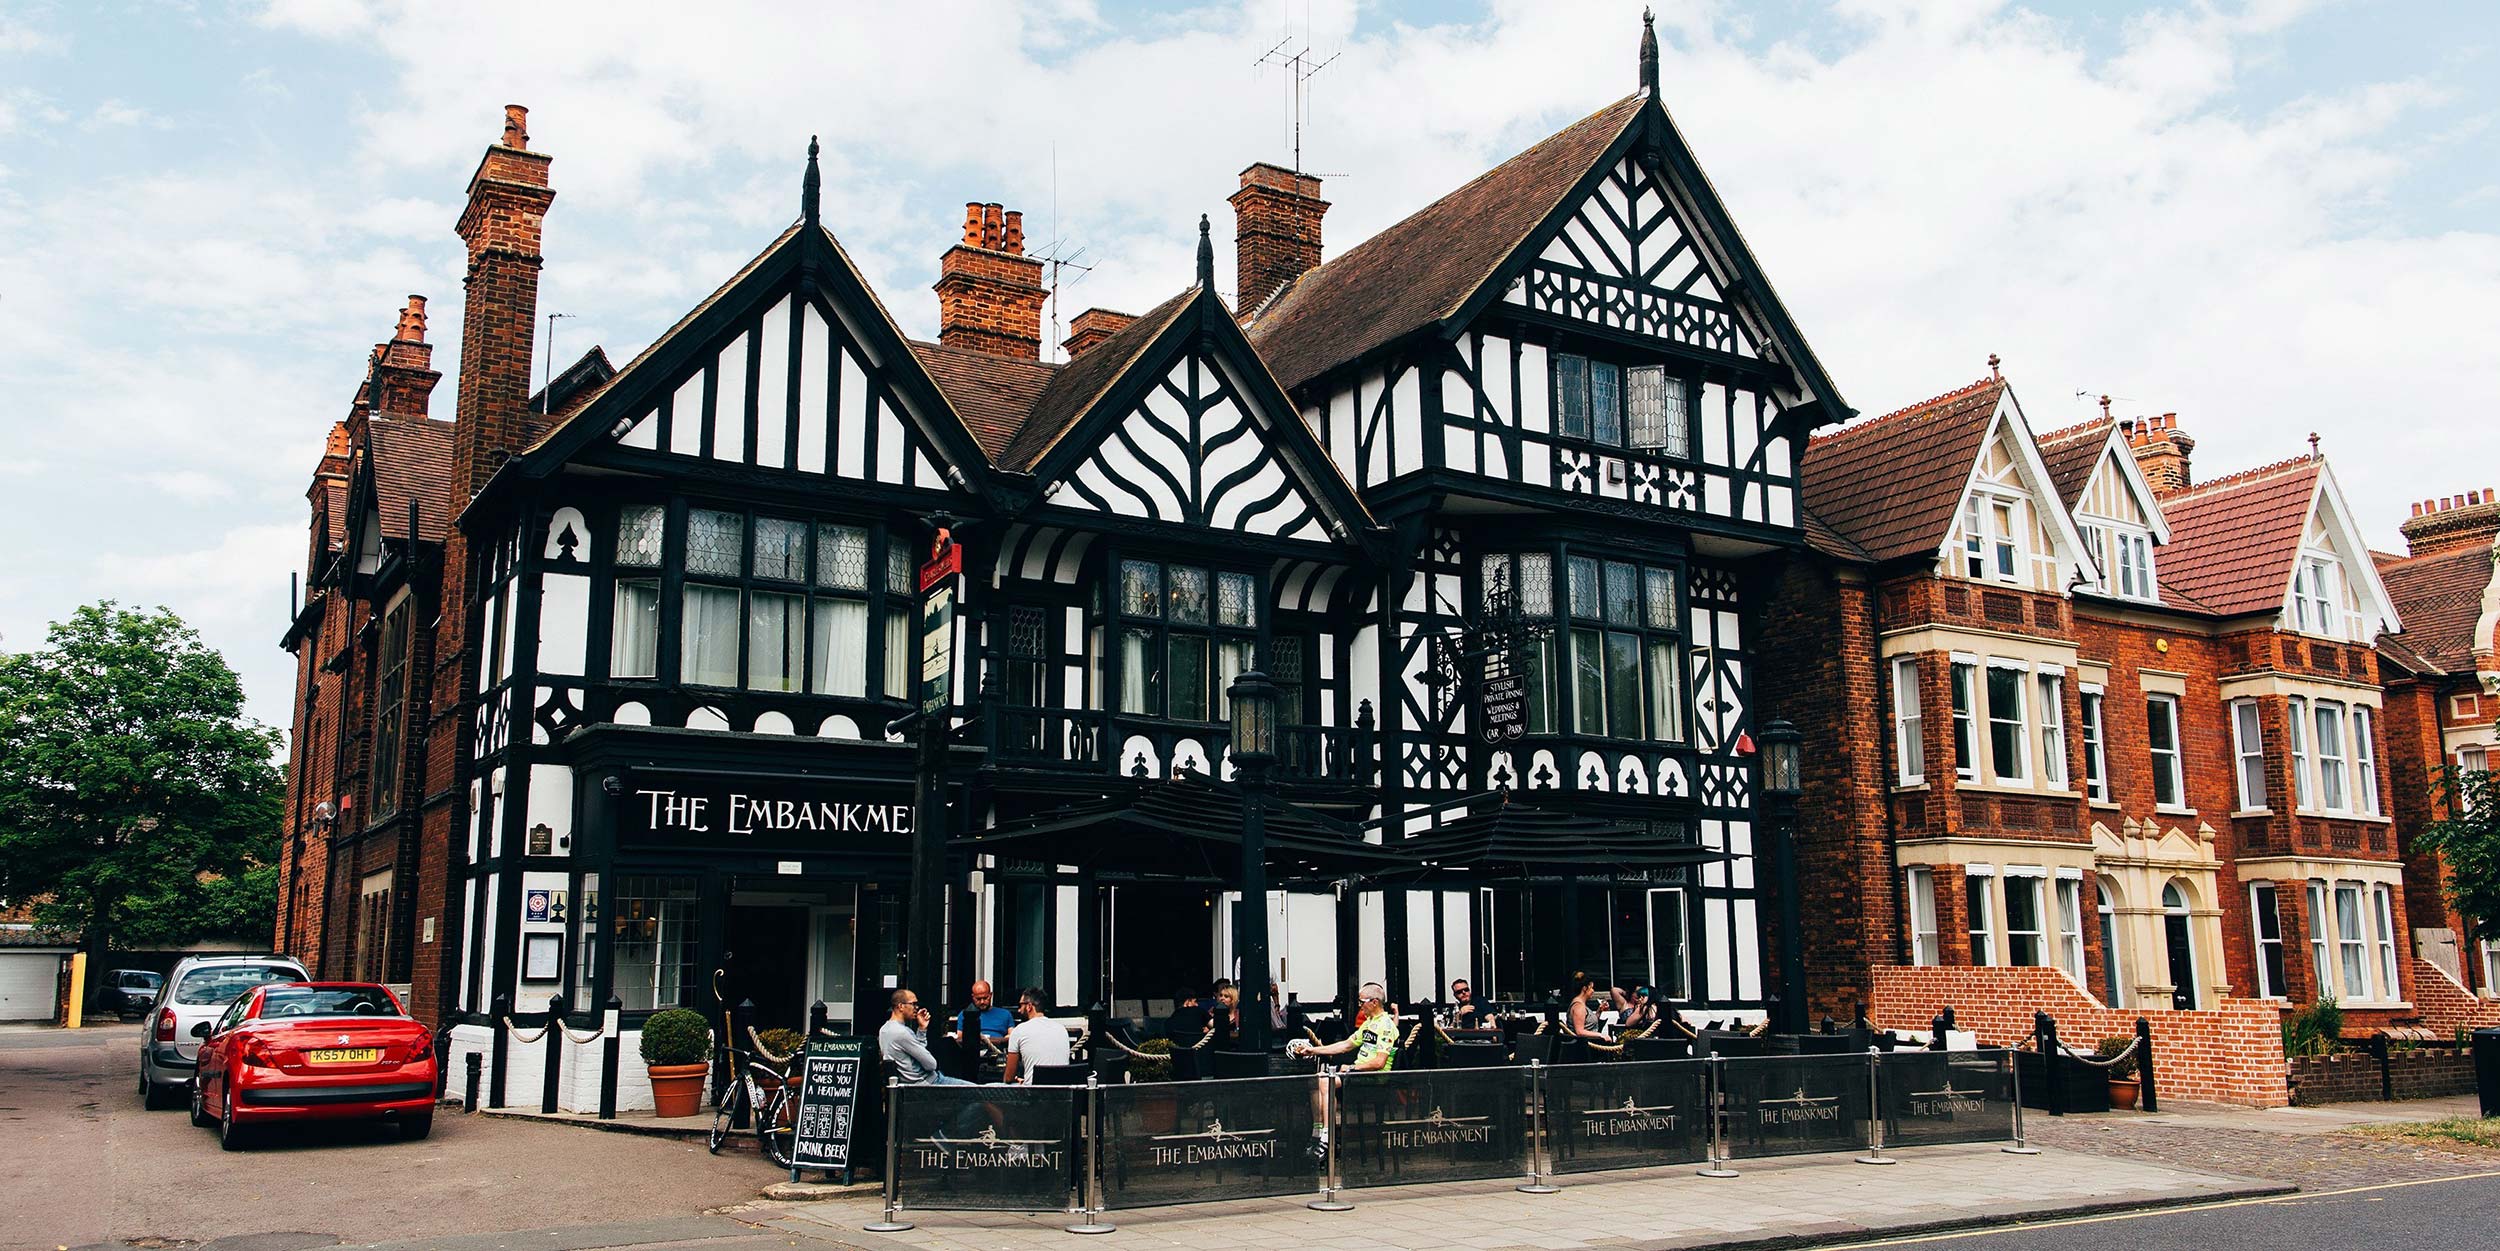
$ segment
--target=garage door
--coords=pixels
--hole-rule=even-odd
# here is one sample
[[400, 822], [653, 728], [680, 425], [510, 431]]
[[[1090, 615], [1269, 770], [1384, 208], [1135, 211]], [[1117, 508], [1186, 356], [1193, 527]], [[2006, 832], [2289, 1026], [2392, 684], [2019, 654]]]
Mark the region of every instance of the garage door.
[[0, 952], [0, 1021], [21, 1020], [50, 1020], [54, 1018], [61, 956], [55, 952]]

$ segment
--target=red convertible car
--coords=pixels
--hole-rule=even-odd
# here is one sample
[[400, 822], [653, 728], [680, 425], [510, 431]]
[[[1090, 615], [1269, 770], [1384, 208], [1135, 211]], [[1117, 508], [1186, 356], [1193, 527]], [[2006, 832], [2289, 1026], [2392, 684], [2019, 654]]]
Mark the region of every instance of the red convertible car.
[[193, 1027], [202, 1040], [190, 1109], [196, 1126], [217, 1125], [223, 1147], [236, 1151], [258, 1127], [309, 1119], [376, 1118], [396, 1122], [404, 1139], [422, 1139], [430, 1130], [438, 1086], [438, 1062], [430, 1030], [410, 1017], [387, 987], [366, 983], [281, 983], [261, 986], [241, 996], [216, 1020]]

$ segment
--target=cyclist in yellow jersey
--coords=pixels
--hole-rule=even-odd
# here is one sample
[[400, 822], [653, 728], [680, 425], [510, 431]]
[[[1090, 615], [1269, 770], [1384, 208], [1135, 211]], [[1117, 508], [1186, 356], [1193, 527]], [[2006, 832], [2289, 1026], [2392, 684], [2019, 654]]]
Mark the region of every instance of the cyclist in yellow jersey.
[[[1293, 1054], [1304, 1057], [1327, 1057], [1353, 1054], [1349, 1072], [1385, 1072], [1393, 1066], [1398, 1041], [1396, 1016], [1385, 1008], [1385, 988], [1378, 983], [1365, 982], [1359, 989], [1356, 1024], [1352, 1034], [1338, 1043], [1322, 1045], [1304, 1044], [1288, 1048]], [[1311, 1152], [1315, 1158], [1325, 1154], [1327, 1135], [1322, 1098], [1315, 1089], [1313, 1099], [1314, 1126]]]

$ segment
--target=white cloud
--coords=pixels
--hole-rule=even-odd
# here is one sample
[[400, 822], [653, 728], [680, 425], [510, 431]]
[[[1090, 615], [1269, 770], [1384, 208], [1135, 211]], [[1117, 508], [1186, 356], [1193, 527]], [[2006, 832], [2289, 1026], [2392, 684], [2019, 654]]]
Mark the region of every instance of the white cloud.
[[273, 28], [286, 29], [324, 38], [338, 38], [368, 30], [375, 21], [374, 6], [364, 0], [270, 0], [258, 16], [258, 22]]
[[0, 16], [0, 54], [57, 53], [66, 49], [67, 40], [57, 34], [38, 29], [29, 23], [5, 16]]
[[163, 128], [166, 123], [145, 109], [117, 99], [108, 99], [99, 103], [81, 124], [84, 129], [92, 131], [110, 127], [133, 127], [144, 126]]

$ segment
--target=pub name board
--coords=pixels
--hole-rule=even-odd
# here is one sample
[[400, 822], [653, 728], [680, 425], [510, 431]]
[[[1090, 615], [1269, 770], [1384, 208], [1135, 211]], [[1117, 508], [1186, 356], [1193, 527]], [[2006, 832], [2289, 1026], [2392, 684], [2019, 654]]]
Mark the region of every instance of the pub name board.
[[621, 846], [807, 851], [845, 849], [901, 852], [907, 848], [914, 817], [911, 789], [907, 783], [794, 782], [764, 779], [635, 780], [617, 800], [616, 827]]

